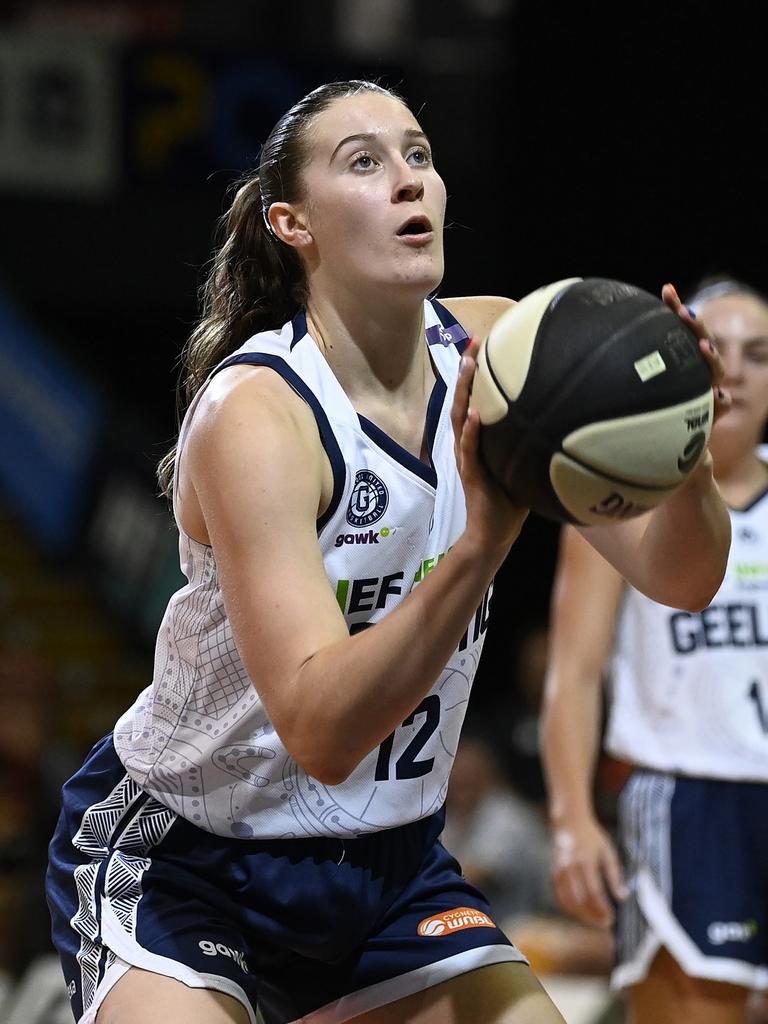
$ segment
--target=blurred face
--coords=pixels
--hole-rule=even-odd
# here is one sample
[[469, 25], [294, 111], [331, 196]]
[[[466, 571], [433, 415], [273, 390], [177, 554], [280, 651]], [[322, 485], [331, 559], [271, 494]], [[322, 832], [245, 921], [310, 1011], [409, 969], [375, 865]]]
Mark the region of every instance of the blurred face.
[[409, 287], [422, 298], [436, 287], [443, 275], [443, 227], [446, 198], [445, 185], [433, 166], [430, 145], [412, 113], [398, 100], [369, 92], [337, 100], [316, 117], [310, 129], [311, 156], [303, 174], [306, 191], [304, 211], [313, 243], [308, 257], [315, 274], [312, 286], [325, 277], [351, 287], [395, 285]]
[[739, 439], [749, 450], [761, 439], [768, 413], [768, 307], [758, 299], [749, 295], [735, 294], [716, 298], [703, 305], [701, 314], [724, 362], [725, 368], [724, 387], [732, 394], [732, 407], [716, 424], [713, 433], [713, 448], [719, 438]]

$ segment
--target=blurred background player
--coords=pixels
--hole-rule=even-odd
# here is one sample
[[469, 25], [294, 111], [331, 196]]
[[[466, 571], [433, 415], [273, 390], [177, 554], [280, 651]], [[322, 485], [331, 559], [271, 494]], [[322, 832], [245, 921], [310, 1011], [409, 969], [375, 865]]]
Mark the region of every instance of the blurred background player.
[[[768, 416], [768, 300], [753, 288], [727, 277], [703, 281], [689, 303], [706, 324], [723, 359], [733, 407], [715, 425], [710, 442], [716, 479], [731, 512], [732, 544], [725, 581], [708, 608], [694, 614], [657, 604], [635, 591], [570, 527], [564, 527], [553, 595], [550, 661], [546, 689], [542, 739], [554, 840], [554, 884], [562, 907], [585, 922], [616, 926], [616, 961], [612, 984], [625, 990], [630, 1024], [664, 1024], [686, 1020], [702, 1024], [742, 1024], [751, 990], [768, 986], [768, 530], [768, 465], [759, 449]], [[605, 748], [632, 772], [619, 798], [619, 853], [595, 811], [593, 788], [601, 731], [603, 673], [609, 661], [611, 686]], [[760, 997], [755, 994], [749, 1012], [758, 1020]]]

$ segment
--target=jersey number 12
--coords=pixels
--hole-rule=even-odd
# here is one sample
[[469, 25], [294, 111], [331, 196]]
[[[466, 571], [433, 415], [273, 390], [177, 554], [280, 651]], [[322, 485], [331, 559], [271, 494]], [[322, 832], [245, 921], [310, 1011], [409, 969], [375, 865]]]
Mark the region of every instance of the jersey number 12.
[[[430, 693], [402, 724], [404, 728], [413, 724], [417, 716], [426, 716], [420, 727], [396, 761], [394, 776], [398, 780], [422, 777], [430, 772], [434, 763], [434, 758], [418, 760], [417, 756], [437, 728], [440, 720], [440, 700], [438, 695]], [[375, 781], [390, 781], [390, 764], [395, 735], [394, 731], [380, 745], [375, 774]]]

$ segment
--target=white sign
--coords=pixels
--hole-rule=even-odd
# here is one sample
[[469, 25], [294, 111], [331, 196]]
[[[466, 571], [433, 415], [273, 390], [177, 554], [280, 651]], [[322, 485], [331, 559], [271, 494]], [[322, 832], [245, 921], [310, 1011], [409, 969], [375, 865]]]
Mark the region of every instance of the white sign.
[[110, 46], [101, 40], [20, 32], [0, 36], [0, 80], [2, 84], [3, 101], [0, 116], [0, 190], [99, 198], [112, 191], [116, 183], [118, 164], [116, 59]]

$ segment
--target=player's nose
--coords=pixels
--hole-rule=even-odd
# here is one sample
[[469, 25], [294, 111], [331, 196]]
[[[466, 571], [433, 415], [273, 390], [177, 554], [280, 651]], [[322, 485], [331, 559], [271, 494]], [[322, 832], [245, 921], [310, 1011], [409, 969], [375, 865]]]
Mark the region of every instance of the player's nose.
[[393, 184], [393, 200], [399, 202], [420, 200], [424, 194], [424, 184], [420, 176], [405, 160], [396, 163], [396, 171]]
[[732, 381], [741, 379], [744, 373], [743, 354], [739, 346], [734, 344], [721, 347], [721, 356], [724, 368], [724, 382], [726, 386]]

